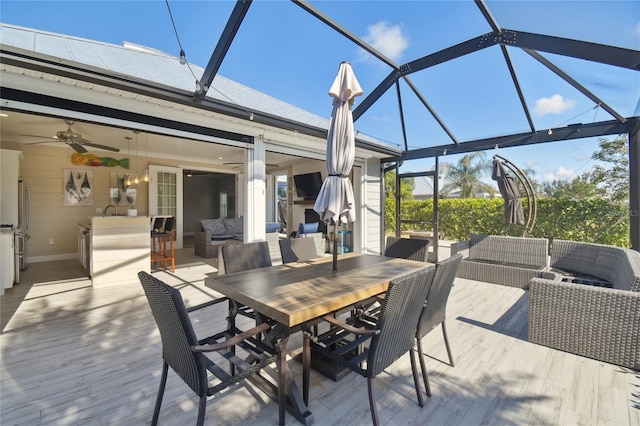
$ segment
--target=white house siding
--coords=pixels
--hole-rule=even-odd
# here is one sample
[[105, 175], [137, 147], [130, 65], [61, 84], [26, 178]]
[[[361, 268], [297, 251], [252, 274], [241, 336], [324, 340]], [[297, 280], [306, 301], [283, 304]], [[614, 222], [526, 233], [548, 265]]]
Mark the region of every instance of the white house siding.
[[361, 250], [363, 253], [381, 255], [381, 244], [382, 222], [383, 218], [382, 214], [384, 206], [381, 205], [381, 188], [382, 182], [380, 172], [380, 160], [376, 158], [372, 158], [367, 160], [363, 168], [362, 190], [365, 195], [362, 204], [362, 224], [364, 236], [363, 240], [364, 244]]

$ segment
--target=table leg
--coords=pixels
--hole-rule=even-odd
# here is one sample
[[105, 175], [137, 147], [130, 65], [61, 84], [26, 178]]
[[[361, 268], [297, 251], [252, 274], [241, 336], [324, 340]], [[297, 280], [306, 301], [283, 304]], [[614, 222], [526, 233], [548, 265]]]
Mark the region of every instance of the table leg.
[[278, 389], [279, 406], [281, 422], [280, 424], [284, 424], [284, 415], [283, 411], [285, 406], [294, 417], [302, 423], [306, 425], [311, 425], [314, 421], [312, 413], [308, 410], [307, 403], [304, 401], [286, 361], [287, 346], [289, 334], [285, 328], [278, 325], [273, 328], [280, 329], [281, 336], [277, 341], [275, 345], [277, 350], [281, 353], [280, 362], [278, 369], [280, 384], [282, 384], [282, 390]]

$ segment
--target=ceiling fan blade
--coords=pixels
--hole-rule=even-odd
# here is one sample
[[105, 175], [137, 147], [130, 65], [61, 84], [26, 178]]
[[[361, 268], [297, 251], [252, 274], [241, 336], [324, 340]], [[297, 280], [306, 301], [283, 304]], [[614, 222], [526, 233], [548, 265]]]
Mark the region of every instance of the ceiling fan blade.
[[68, 142], [68, 145], [77, 152], [83, 154], [88, 152], [83, 146], [75, 142]]
[[46, 139], [59, 140], [58, 138], [54, 137], [38, 135], [25, 134], [21, 134], [18, 136], [25, 137], [35, 138], [42, 139]]
[[103, 145], [94, 143], [84, 140], [83, 139], [82, 145], [84, 145], [92, 147], [110, 151], [115, 152], [120, 152], [120, 149], [113, 147]]

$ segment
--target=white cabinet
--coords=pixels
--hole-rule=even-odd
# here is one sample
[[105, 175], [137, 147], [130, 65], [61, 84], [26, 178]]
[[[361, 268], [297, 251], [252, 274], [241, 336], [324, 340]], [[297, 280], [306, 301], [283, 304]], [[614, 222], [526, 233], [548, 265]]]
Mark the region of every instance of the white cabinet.
[[0, 162], [1, 166], [0, 171], [0, 199], [2, 200], [0, 204], [0, 224], [11, 224], [17, 227], [19, 219], [18, 216], [18, 182], [20, 174], [20, 162], [23, 157], [22, 151], [2, 149], [0, 151]]
[[137, 273], [141, 271], [150, 272], [150, 219], [144, 216], [136, 217], [106, 217], [93, 217], [91, 223], [91, 279], [94, 287], [102, 287], [120, 284], [140, 285]]
[[15, 280], [15, 270], [14, 247], [14, 232], [12, 228], [0, 228], [0, 295], [4, 294], [5, 288], [11, 288]]

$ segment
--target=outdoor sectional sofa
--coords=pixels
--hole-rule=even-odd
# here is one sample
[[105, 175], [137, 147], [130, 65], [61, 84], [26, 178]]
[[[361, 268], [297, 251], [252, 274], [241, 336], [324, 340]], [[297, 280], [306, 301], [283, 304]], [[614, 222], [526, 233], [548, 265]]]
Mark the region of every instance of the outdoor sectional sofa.
[[[243, 217], [237, 218], [200, 219], [201, 231], [194, 233], [194, 251], [195, 255], [206, 258], [218, 257], [219, 246], [226, 244], [241, 244], [243, 241]], [[272, 260], [278, 260], [280, 257], [278, 239], [284, 237], [280, 232], [280, 224], [276, 222], [267, 222], [266, 227], [266, 240], [269, 244], [269, 249]]]
[[462, 253], [463, 257], [457, 276], [463, 278], [527, 289], [531, 279], [539, 276], [547, 269], [548, 255], [548, 240], [544, 238], [533, 238], [487, 235], [472, 235], [469, 241], [456, 242], [451, 245], [451, 255]]
[[529, 341], [546, 346], [613, 364], [640, 370], [640, 253], [634, 250], [605, 245], [559, 240], [552, 241], [550, 269], [539, 278], [532, 279], [530, 284]]

